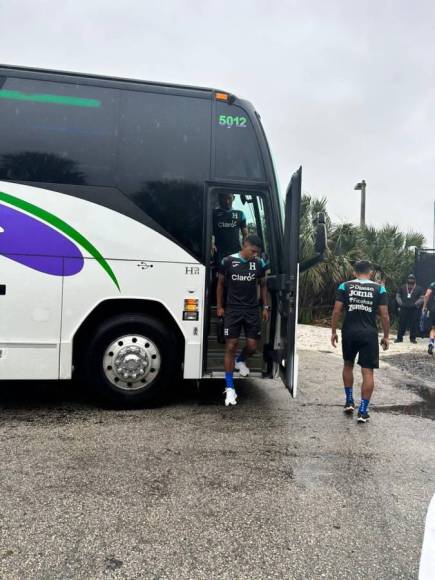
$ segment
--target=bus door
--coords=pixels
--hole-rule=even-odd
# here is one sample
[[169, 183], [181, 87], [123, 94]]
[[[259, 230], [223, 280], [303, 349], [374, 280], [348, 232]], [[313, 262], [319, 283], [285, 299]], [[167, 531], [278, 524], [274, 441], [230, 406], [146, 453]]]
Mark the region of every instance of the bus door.
[[297, 390], [298, 358], [296, 350], [296, 333], [298, 313], [299, 254], [299, 229], [302, 167], [292, 175], [292, 177], [286, 193], [284, 233], [281, 261], [281, 273], [275, 276], [270, 276], [268, 281], [269, 291], [276, 293], [279, 312], [279, 331], [275, 336], [275, 360], [278, 364], [281, 378], [293, 397], [295, 397]]
[[[269, 245], [266, 215], [265, 195], [264, 191], [233, 187], [229, 188], [218, 187], [211, 190], [211, 208], [213, 215], [218, 208], [219, 194], [229, 194], [233, 197], [232, 204], [233, 215], [228, 209], [226, 221], [216, 221], [215, 226], [225, 228], [224, 232], [230, 230], [233, 224], [238, 230], [239, 238], [236, 242], [237, 248], [233, 252], [242, 247], [242, 234], [236, 223], [242, 219], [248, 234], [258, 234], [264, 243], [262, 257], [267, 263], [270, 250]], [[222, 373], [225, 348], [224, 344], [218, 342], [218, 322], [215, 303], [216, 286], [215, 279], [216, 265], [211, 269], [209, 299], [208, 320], [206, 327], [207, 348], [205, 350], [205, 367], [207, 372], [213, 376], [220, 376], [216, 373]], [[261, 340], [259, 342], [257, 352], [250, 359], [251, 376], [263, 376], [268, 370], [268, 361], [264, 360], [263, 352], [265, 345], [269, 343], [270, 327], [269, 323], [263, 323]], [[215, 257], [215, 263], [219, 261], [216, 257], [217, 251]], [[243, 346], [243, 336], [240, 344]]]

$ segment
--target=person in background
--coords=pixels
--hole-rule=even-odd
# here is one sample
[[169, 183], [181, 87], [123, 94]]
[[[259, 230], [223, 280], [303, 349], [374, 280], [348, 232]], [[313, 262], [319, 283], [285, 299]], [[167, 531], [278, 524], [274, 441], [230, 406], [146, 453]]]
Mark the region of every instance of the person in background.
[[423, 310], [424, 313], [429, 315], [431, 320], [431, 326], [429, 342], [428, 347], [428, 354], [433, 355], [435, 347], [435, 282], [432, 282], [429, 286], [426, 292], [424, 297]]
[[335, 348], [338, 342], [337, 326], [344, 311], [345, 318], [342, 328], [342, 347], [344, 363], [343, 372], [343, 380], [346, 399], [344, 411], [349, 414], [354, 412], [355, 405], [353, 395], [353, 389], [354, 377], [353, 373], [354, 363], [357, 355], [362, 374], [361, 401], [358, 412], [358, 423], [366, 423], [369, 418], [368, 407], [374, 388], [374, 369], [379, 368], [379, 352], [378, 331], [376, 321], [378, 314], [381, 319], [383, 329], [382, 348], [387, 351], [389, 344], [389, 321], [387, 293], [384, 286], [372, 281], [372, 267], [369, 261], [362, 260], [355, 264], [356, 279], [342, 283], [338, 288], [332, 318], [332, 328], [331, 343]]
[[235, 196], [231, 193], [222, 193], [218, 195], [219, 207], [213, 210], [213, 244], [215, 249], [216, 259], [216, 264], [219, 265], [224, 257], [237, 252], [241, 249], [241, 244], [248, 234], [246, 218], [244, 213], [240, 210], [233, 209], [233, 202]]
[[396, 301], [400, 309], [399, 318], [399, 329], [395, 343], [399, 343], [403, 342], [403, 338], [408, 328], [410, 332], [410, 341], [415, 344], [417, 335], [418, 323], [418, 315], [424, 301], [424, 292], [422, 288], [416, 284], [416, 279], [414, 275], [410, 274], [407, 279], [406, 283], [400, 287], [396, 294]]

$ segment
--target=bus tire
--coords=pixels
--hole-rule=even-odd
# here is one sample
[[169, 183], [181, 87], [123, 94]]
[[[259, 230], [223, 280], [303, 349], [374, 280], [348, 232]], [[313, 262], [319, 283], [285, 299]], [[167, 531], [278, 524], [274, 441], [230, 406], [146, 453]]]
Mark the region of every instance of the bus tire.
[[177, 352], [177, 344], [173, 332], [157, 319], [147, 315], [130, 313], [117, 315], [112, 317], [98, 326], [86, 349], [84, 360], [84, 373], [87, 384], [93, 388], [99, 399], [111, 406], [136, 407], [161, 403], [171, 384], [177, 376], [177, 369], [181, 367]]

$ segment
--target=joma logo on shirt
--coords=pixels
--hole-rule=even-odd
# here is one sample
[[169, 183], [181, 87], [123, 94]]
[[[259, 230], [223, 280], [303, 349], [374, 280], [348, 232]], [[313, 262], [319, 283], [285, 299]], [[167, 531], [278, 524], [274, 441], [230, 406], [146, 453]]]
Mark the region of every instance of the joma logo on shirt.
[[365, 298], [373, 298], [373, 291], [351, 290], [349, 294], [350, 297], [355, 296]]

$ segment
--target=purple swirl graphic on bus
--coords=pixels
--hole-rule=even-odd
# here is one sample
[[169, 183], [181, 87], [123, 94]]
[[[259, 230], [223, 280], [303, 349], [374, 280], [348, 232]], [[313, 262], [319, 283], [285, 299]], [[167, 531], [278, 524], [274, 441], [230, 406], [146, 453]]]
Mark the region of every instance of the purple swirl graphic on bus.
[[11, 207], [0, 205], [0, 254], [12, 260], [42, 273], [58, 276], [72, 276], [80, 272], [84, 265], [84, 258], [79, 248], [66, 237], [48, 225]]

